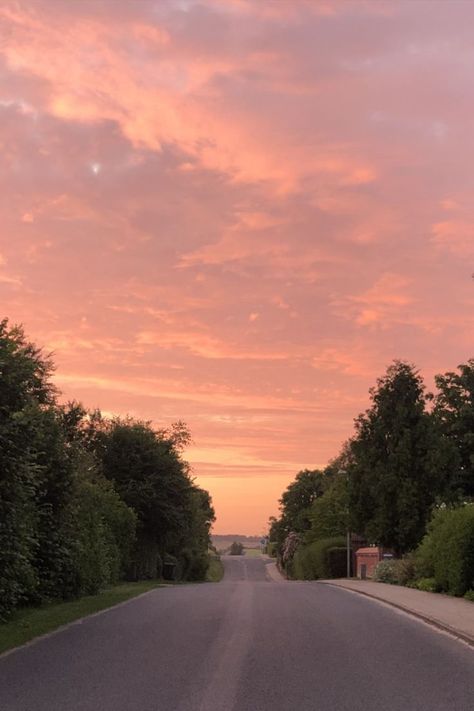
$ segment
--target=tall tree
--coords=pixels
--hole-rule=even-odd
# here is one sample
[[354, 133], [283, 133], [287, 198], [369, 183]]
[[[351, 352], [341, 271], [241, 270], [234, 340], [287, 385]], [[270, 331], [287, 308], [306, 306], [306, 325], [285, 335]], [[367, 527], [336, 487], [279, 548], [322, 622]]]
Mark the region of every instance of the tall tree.
[[316, 499], [323, 494], [325, 486], [323, 471], [306, 469], [299, 472], [293, 481], [283, 493], [279, 502], [281, 515], [279, 519], [271, 518], [269, 522], [270, 526], [270, 540], [277, 542], [279, 551], [281, 554], [284, 541], [291, 531], [301, 534], [308, 530], [311, 525], [311, 506]]
[[443, 375], [436, 375], [435, 381], [439, 391], [434, 400], [434, 406], [433, 415], [442, 435], [449, 447], [451, 457], [448, 481], [449, 494], [456, 499], [466, 500], [474, 497], [474, 359], [470, 359], [467, 363], [458, 366], [459, 372], [448, 372]]
[[394, 549], [396, 553], [402, 553], [415, 547], [423, 536], [428, 518], [441, 485], [438, 471], [432, 466], [431, 453], [433, 445], [433, 431], [430, 417], [425, 409], [424, 385], [421, 377], [410, 364], [396, 360], [388, 369], [386, 375], [377, 381], [377, 387], [370, 390], [372, 407], [356, 419], [356, 434], [351, 444], [353, 460], [349, 470], [349, 505], [352, 529], [365, 534], [368, 539]]
[[28, 342], [21, 327], [10, 327], [5, 318], [0, 323], [0, 617], [5, 615], [18, 604], [31, 596], [37, 588], [38, 582], [34, 561], [38, 548], [38, 514], [36, 506], [36, 499], [39, 489], [39, 476], [41, 468], [38, 462], [33, 439], [34, 425], [43, 409], [51, 407], [54, 402], [54, 392], [49, 379], [52, 369], [52, 362], [33, 344]]
[[312, 541], [342, 535], [346, 533], [349, 524], [348, 507], [348, 487], [347, 474], [345, 470], [340, 470], [333, 473], [331, 471], [328, 487], [324, 493], [313, 502], [310, 512], [309, 517], [311, 521], [311, 527], [307, 534], [306, 539]]

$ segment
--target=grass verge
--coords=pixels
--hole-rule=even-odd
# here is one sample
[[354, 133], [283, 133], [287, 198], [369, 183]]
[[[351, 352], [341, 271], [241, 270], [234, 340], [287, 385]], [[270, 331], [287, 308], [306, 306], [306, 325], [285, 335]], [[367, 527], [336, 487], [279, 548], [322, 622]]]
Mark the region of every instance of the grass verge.
[[247, 557], [260, 557], [261, 555], [261, 550], [256, 548], [244, 548], [244, 555]]
[[71, 601], [50, 603], [34, 608], [26, 608], [15, 612], [7, 622], [0, 625], [0, 653], [23, 644], [39, 636], [52, 631], [63, 625], [80, 618], [110, 607], [159, 586], [161, 582], [156, 581], [141, 581], [134, 583], [123, 583], [105, 590], [93, 596], [88, 596]]
[[219, 558], [211, 556], [206, 578], [207, 582], [219, 582], [222, 578], [224, 574], [224, 568], [223, 564]]

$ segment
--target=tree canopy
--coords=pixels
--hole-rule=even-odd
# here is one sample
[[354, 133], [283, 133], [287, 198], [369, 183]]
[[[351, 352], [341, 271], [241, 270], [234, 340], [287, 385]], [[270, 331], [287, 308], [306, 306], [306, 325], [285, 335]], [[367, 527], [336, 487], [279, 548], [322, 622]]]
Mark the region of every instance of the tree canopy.
[[53, 361], [26, 338], [22, 328], [10, 327], [5, 319], [0, 324], [0, 619], [22, 604], [94, 592], [123, 578], [158, 577], [166, 556], [173, 556], [179, 575], [189, 579], [201, 579], [206, 575], [210, 527], [215, 517], [210, 495], [192, 482], [188, 465], [181, 455], [191, 436], [181, 420], [168, 428], [154, 430], [151, 424], [130, 418], [106, 419], [98, 410], [89, 412], [79, 403], [58, 404], [58, 395], [51, 381]]

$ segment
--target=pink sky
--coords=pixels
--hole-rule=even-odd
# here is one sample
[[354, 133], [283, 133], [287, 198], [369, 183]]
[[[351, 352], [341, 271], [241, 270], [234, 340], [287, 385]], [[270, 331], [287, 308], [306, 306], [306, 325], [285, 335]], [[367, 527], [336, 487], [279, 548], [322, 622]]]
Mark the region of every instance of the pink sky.
[[131, 414], [162, 426], [183, 418], [192, 430], [194, 443], [187, 453], [198, 483], [210, 491], [218, 514], [215, 532], [262, 533], [281, 493], [300, 468], [324, 466], [352, 431], [354, 417], [368, 405], [367, 390], [395, 357], [415, 362], [432, 388], [434, 373], [453, 369], [473, 355], [474, 272], [474, 2], [334, 0], [80, 0], [4, 0], [0, 6], [0, 296], [3, 314], [24, 324], [29, 337], [55, 352], [56, 380], [64, 395], [112, 414]]

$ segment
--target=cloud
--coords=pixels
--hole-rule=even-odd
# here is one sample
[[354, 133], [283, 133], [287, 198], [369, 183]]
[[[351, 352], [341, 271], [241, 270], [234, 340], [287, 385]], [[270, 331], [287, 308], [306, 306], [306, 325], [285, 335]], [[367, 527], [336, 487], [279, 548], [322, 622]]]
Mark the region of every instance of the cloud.
[[[152, 420], [162, 426], [179, 417], [189, 422], [196, 444], [192, 454], [195, 475], [214, 480], [223, 516], [230, 521], [235, 482], [257, 485], [261, 512], [276, 512], [276, 499], [299, 467], [325, 465], [352, 431], [353, 418], [367, 406], [367, 390], [395, 357], [414, 361], [427, 376], [453, 368], [472, 355], [473, 303], [471, 126], [474, 104], [471, 31], [474, 7], [468, 3], [389, 2], [202, 0], [179, 2], [61, 2], [26, 0], [2, 3], [0, 62], [0, 296], [4, 313], [24, 325], [31, 338], [55, 353], [56, 379], [66, 398], [80, 397], [88, 405]], [[273, 503], [263, 507], [264, 483], [271, 484]], [[256, 511], [248, 525], [254, 530], [262, 519]]]

